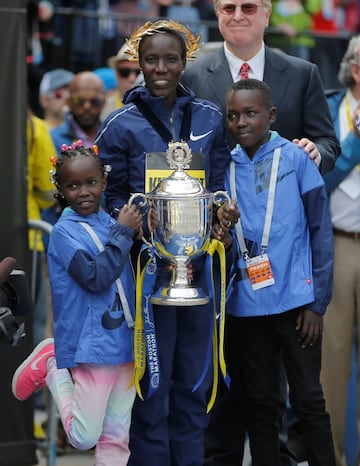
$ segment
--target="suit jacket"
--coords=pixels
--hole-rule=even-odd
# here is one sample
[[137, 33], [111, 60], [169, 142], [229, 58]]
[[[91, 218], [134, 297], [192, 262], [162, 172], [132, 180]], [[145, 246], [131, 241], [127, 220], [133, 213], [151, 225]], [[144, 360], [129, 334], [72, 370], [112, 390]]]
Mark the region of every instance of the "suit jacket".
[[[321, 173], [325, 173], [333, 168], [336, 159], [340, 152], [340, 148], [334, 130], [317, 66], [304, 60], [265, 47], [265, 54], [264, 81], [271, 87], [274, 105], [277, 109], [277, 117], [272, 129], [278, 131], [280, 135], [290, 140], [305, 137], [316, 143], [321, 155]], [[210, 100], [218, 105], [225, 116], [226, 112], [226, 94], [233, 84], [232, 78], [223, 46], [214, 51], [199, 57], [193, 63], [189, 63], [182, 77], [182, 83], [192, 89], [198, 97]], [[232, 148], [235, 142], [228, 133], [228, 142]]]

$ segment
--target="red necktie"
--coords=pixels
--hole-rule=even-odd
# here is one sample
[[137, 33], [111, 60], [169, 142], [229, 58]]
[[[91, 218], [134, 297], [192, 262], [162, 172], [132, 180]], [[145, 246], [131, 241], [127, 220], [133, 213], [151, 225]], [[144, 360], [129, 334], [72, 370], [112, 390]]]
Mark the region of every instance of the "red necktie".
[[249, 67], [248, 63], [244, 62], [241, 67], [240, 70], [240, 79], [247, 79], [249, 78], [248, 73], [250, 69], [250, 65]]

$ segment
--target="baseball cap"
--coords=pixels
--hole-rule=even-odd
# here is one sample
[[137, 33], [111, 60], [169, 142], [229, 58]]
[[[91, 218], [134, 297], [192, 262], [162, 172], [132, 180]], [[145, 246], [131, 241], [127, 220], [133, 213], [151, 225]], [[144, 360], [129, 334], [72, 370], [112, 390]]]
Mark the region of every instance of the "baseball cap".
[[114, 69], [106, 67], [100, 67], [102, 68], [98, 68], [93, 71], [103, 82], [105, 91], [108, 91], [113, 89], [117, 89], [118, 85], [117, 84], [116, 77]]
[[60, 69], [55, 69], [45, 73], [42, 78], [39, 89], [39, 95], [45, 95], [51, 92], [53, 92], [62, 87], [68, 86], [74, 77], [74, 73], [64, 69], [58, 68]]
[[128, 48], [125, 42], [122, 47], [119, 50], [116, 56], [113, 56], [109, 58], [107, 62], [108, 66], [113, 68], [115, 67], [117, 62], [122, 61], [129, 61], [130, 55], [124, 52], [128, 49]]

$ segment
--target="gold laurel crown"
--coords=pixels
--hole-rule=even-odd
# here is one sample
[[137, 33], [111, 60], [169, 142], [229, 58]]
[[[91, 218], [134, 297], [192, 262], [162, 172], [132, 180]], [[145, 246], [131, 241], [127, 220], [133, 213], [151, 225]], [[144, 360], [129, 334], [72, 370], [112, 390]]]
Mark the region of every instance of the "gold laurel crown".
[[184, 35], [185, 37], [185, 42], [187, 51], [186, 56], [187, 61], [193, 61], [196, 57], [196, 53], [201, 47], [200, 41], [201, 37], [201, 34], [193, 35], [189, 29], [180, 23], [173, 20], [159, 20], [154, 22], [148, 21], [133, 32], [128, 40], [126, 39], [127, 50], [125, 51], [129, 56], [129, 61], [138, 61], [139, 57], [138, 52], [139, 44], [143, 37], [148, 35], [152, 35], [159, 32], [164, 32], [160, 29], [168, 29], [176, 31]]

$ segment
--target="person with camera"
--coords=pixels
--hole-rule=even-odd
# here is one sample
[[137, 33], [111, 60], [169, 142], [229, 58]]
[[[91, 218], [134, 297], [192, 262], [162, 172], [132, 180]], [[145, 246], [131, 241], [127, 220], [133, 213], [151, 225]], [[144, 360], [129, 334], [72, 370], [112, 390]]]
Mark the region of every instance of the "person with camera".
[[[14, 316], [14, 313], [26, 313], [30, 310], [29, 294], [24, 281], [18, 281], [19, 290], [18, 291], [10, 279], [11, 274], [17, 265], [15, 259], [11, 257], [6, 257], [0, 261], [0, 340], [12, 346], [16, 346], [21, 343], [21, 342], [25, 336], [25, 328], [24, 323], [19, 323]], [[23, 309], [19, 309], [19, 302], [23, 302], [25, 306]], [[23, 273], [18, 276], [24, 277]]]

